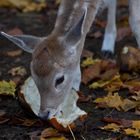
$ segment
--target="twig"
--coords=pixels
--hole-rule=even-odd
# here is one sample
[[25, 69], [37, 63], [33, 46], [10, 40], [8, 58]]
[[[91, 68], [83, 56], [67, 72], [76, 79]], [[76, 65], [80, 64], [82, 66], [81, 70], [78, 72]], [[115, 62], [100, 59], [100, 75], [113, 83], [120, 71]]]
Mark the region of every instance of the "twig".
[[73, 140], [77, 140], [76, 139], [72, 130], [70, 126], [68, 124], [68, 127], [72, 135], [73, 139]]

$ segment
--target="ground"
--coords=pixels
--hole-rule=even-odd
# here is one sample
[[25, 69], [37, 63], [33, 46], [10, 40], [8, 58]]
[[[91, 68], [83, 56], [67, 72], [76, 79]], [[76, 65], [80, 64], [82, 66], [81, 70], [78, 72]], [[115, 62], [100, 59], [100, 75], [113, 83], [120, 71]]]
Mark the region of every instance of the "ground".
[[[18, 95], [16, 98], [4, 96], [0, 96], [0, 110], [4, 110], [8, 119], [5, 123], [0, 120], [0, 140], [30, 140], [32, 135], [32, 140], [34, 140], [32, 132], [40, 133], [44, 129], [51, 126], [47, 122], [43, 122], [39, 120], [36, 123], [36, 125], [23, 125], [22, 119], [23, 120], [26, 118], [31, 119], [34, 117], [22, 107], [18, 99]], [[89, 100], [91, 101], [79, 103], [79, 106], [88, 113], [88, 117], [83, 126], [80, 126], [79, 128], [74, 134], [77, 140], [103, 140], [107, 139], [111, 140], [115, 139], [124, 140], [134, 140], [139, 139], [133, 137], [127, 136], [122, 133], [116, 133], [100, 129], [97, 127], [105, 124], [100, 120], [105, 117], [114, 117], [122, 119], [122, 118], [127, 119], [140, 119], [140, 116], [135, 114], [133, 111], [123, 112], [119, 112], [115, 109], [105, 108], [107, 109], [100, 109], [95, 107], [95, 104], [93, 104], [93, 100]], [[45, 10], [40, 13], [32, 12], [34, 13], [23, 13], [19, 11], [14, 9], [10, 10], [4, 8], [0, 8], [0, 30], [9, 31], [15, 29], [19, 29], [25, 33], [23, 34], [31, 34], [39, 36], [43, 36], [49, 34], [53, 28], [57, 11], [54, 7], [47, 10]], [[11, 56], [7, 55], [7, 52], [17, 50], [18, 48], [3, 38], [1, 36], [0, 43], [0, 80], [15, 80], [13, 76], [11, 76], [8, 72], [11, 68], [19, 66], [23, 66], [26, 70], [27, 74], [23, 76], [18, 85], [17, 89], [16, 94], [19, 92], [20, 86], [24, 81], [30, 74], [30, 68], [31, 54], [24, 52], [19, 56]], [[87, 37], [85, 45], [85, 48], [89, 50], [94, 52], [97, 57], [99, 57], [100, 49], [102, 42], [103, 37], [95, 38], [91, 37]], [[89, 95], [94, 98], [97, 96], [96, 93], [104, 95], [107, 93], [102, 89], [90, 90], [83, 84], [81, 84], [81, 90], [85, 95]], [[133, 36], [127, 36], [116, 44], [117, 51], [122, 47], [127, 44], [136, 46], [136, 42]], [[71, 134], [63, 132], [64, 136], [69, 139], [73, 139]], [[122, 10], [124, 14], [128, 13], [127, 7], [120, 7], [120, 11]], [[99, 29], [93, 24], [90, 33], [94, 32]], [[104, 28], [100, 30], [104, 33]], [[119, 92], [128, 92], [123, 90]]]

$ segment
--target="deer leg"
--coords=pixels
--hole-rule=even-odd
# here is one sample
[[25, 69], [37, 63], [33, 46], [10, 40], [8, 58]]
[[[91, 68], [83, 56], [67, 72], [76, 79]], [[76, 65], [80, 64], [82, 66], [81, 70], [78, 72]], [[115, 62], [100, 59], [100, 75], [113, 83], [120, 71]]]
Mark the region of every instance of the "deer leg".
[[114, 49], [116, 36], [116, 0], [108, 0], [104, 1], [106, 2], [108, 10], [107, 25], [105, 30], [105, 34], [102, 47], [101, 52], [102, 50], [103, 54], [107, 55], [106, 58], [107, 56], [108, 58], [108, 54], [112, 54], [114, 53]]
[[130, 14], [129, 17], [129, 21], [132, 31], [133, 32], [138, 44], [139, 50], [140, 48], [140, 17], [139, 13], [140, 9], [140, 0], [129, 0], [129, 8], [130, 12], [129, 10]]

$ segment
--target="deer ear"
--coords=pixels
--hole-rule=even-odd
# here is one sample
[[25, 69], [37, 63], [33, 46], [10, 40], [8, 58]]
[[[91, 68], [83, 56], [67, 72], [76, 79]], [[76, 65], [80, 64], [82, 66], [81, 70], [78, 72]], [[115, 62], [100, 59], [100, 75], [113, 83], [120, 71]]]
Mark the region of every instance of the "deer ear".
[[65, 39], [66, 43], [70, 45], [71, 46], [75, 46], [80, 40], [84, 31], [83, 32], [83, 28], [85, 21], [86, 13], [87, 13], [85, 10], [82, 16], [79, 20], [69, 31], [65, 36]]
[[25, 51], [29, 53], [32, 53], [34, 50], [36, 45], [42, 41], [44, 39], [40, 37], [37, 37], [29, 35], [14, 35], [16, 36], [9, 35], [3, 32], [0, 32], [0, 34], [12, 42], [19, 47]]

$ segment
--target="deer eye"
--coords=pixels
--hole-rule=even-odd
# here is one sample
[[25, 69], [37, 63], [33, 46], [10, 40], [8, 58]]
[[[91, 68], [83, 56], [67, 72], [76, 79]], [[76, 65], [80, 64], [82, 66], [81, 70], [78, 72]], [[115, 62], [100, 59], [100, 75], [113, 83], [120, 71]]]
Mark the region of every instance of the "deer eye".
[[55, 84], [56, 89], [57, 87], [58, 86], [64, 82], [64, 76], [60, 76], [62, 77], [57, 78]]

